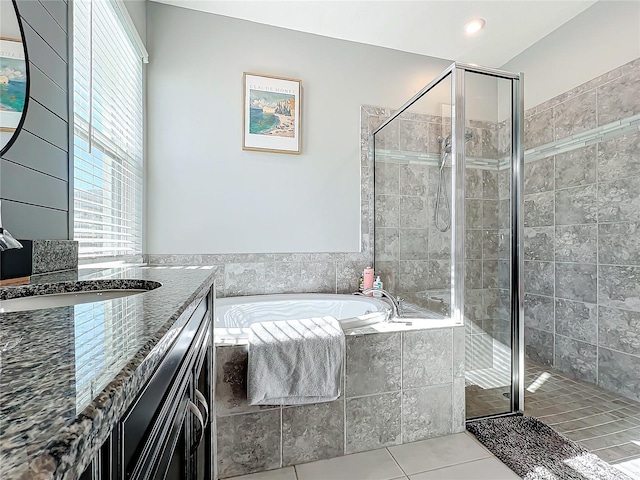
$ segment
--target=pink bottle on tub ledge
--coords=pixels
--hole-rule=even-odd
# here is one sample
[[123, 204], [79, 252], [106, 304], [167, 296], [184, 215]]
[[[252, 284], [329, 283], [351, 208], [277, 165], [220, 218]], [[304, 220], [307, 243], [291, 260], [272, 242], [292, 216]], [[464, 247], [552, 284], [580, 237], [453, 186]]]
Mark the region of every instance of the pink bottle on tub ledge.
[[[369, 289], [373, 287], [374, 279], [374, 269], [372, 268], [367, 268], [364, 270], [363, 279], [363, 289], [365, 290]], [[367, 296], [372, 296], [372, 293], [368, 293]]]

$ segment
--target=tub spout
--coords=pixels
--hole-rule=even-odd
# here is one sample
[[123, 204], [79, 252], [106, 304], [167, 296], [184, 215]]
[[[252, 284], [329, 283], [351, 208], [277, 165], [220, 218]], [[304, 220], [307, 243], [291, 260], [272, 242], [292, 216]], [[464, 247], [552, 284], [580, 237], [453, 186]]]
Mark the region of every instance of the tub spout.
[[0, 226], [0, 251], [3, 251], [11, 249], [18, 249], [23, 248], [23, 245], [10, 234], [8, 230], [4, 229]]
[[10, 234], [8, 230], [7, 230], [2, 227], [1, 212], [1, 203], [0, 206], [0, 251], [3, 251], [11, 249], [18, 249], [23, 248], [23, 245]]
[[365, 296], [370, 293], [375, 292], [381, 293], [382, 297], [388, 300], [392, 308], [392, 315], [390, 319], [401, 318], [403, 314], [402, 307], [402, 302], [403, 300], [399, 297], [394, 297], [394, 295], [384, 289], [370, 288], [360, 292], [355, 292], [354, 295], [361, 295]]

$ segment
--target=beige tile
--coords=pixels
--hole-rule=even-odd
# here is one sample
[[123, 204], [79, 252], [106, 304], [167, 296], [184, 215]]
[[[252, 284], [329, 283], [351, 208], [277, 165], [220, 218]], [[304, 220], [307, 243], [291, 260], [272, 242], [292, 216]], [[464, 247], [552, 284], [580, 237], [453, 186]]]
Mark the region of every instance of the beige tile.
[[389, 450], [405, 473], [409, 475], [450, 466], [464, 462], [490, 457], [490, 453], [466, 433], [458, 434], [390, 447]]
[[293, 467], [280, 468], [282, 469], [273, 470], [252, 474], [234, 477], [228, 480], [296, 480], [296, 476], [295, 471]]
[[618, 445], [598, 450], [592, 452], [600, 458], [609, 463], [612, 463], [624, 460], [640, 459], [640, 446], [635, 443], [630, 442], [620, 445]]
[[595, 450], [623, 444], [637, 440], [640, 436], [640, 426], [627, 430], [606, 435], [599, 437], [581, 441], [580, 444], [590, 450]]
[[409, 476], [410, 480], [518, 480], [521, 478], [498, 460], [494, 458], [487, 458], [444, 468]]
[[404, 473], [398, 466], [389, 452], [385, 449], [380, 449], [367, 452], [359, 453], [301, 465], [295, 467], [297, 472], [298, 480], [388, 480], [404, 477]]
[[619, 469], [631, 478], [636, 479], [640, 478], [640, 459], [630, 459], [632, 460], [625, 461], [618, 463], [613, 466]]

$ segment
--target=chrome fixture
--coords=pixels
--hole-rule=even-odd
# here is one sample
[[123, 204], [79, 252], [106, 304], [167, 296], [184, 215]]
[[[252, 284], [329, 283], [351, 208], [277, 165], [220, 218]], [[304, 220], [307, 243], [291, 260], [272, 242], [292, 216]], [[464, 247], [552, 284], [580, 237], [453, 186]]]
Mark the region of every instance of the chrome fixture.
[[8, 230], [3, 229], [2, 225], [1, 216], [1, 209], [0, 212], [0, 251], [3, 251], [11, 249], [18, 249], [23, 248], [23, 245], [12, 236]]
[[9, 231], [0, 227], [0, 251], [3, 251], [11, 249], [18, 249], [23, 248], [23, 245], [11, 235]]
[[[451, 219], [450, 202], [447, 190], [446, 183], [445, 172], [444, 168], [446, 164], [447, 157], [451, 152], [452, 135], [450, 134], [445, 138], [440, 136], [436, 138], [441, 145], [440, 152], [439, 177], [433, 219], [435, 227], [441, 232], [445, 232], [449, 230], [451, 226]], [[465, 134], [465, 143], [470, 141], [473, 137], [473, 133], [468, 130]], [[439, 223], [439, 211], [444, 208], [443, 216], [444, 214], [443, 223]]]
[[363, 290], [362, 292], [355, 292], [354, 295], [361, 295], [366, 296], [370, 293], [375, 292], [379, 292], [382, 296], [384, 298], [388, 299], [391, 305], [392, 309], [392, 315], [390, 319], [401, 318], [403, 314], [402, 304], [403, 300], [399, 297], [395, 297], [389, 292], [383, 289], [373, 288]]
[[[437, 140], [440, 144], [444, 143], [444, 145], [441, 149], [441, 163], [443, 163], [443, 155], [451, 153], [451, 146], [452, 136], [450, 133], [445, 139], [441, 136], [437, 136]], [[465, 133], [465, 143], [470, 141], [473, 137], [473, 134], [470, 130]]]

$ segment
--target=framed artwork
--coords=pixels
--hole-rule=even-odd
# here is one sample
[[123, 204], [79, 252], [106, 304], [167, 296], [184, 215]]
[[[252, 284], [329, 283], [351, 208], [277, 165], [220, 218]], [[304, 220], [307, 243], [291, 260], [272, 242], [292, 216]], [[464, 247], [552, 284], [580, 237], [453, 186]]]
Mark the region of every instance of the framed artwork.
[[301, 80], [245, 72], [243, 76], [244, 90], [243, 129], [243, 150], [297, 154], [301, 154], [301, 97], [302, 89]]
[[25, 105], [27, 88], [27, 73], [24, 49], [20, 39], [16, 39], [4, 37], [0, 37], [0, 131], [7, 132], [11, 132], [15, 131], [20, 122]]

